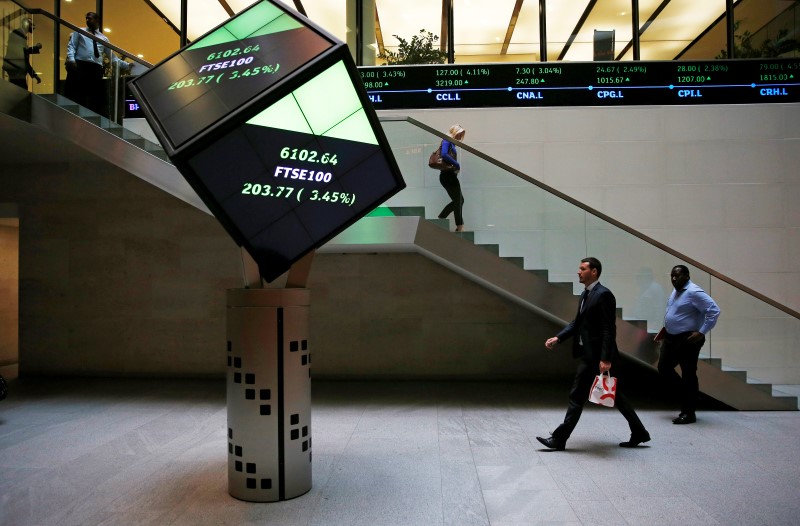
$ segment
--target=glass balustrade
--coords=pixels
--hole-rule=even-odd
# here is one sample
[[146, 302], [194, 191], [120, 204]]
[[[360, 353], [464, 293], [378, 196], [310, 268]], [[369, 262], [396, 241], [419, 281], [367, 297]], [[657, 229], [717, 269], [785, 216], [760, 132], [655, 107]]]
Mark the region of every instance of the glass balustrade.
[[[36, 95], [66, 95], [66, 84], [67, 72], [65, 67], [68, 39], [75, 30], [84, 24], [74, 25], [57, 19], [50, 13], [36, 9], [28, 11], [15, 2], [7, 1], [0, 1], [0, 15], [4, 21], [2, 25], [3, 57], [9, 53], [9, 37], [14, 30], [21, 27], [32, 28], [26, 36], [25, 45], [37, 50], [29, 56], [31, 67], [39, 78], [40, 82], [31, 77], [26, 78], [28, 89]], [[99, 113], [112, 121], [121, 123], [124, 115], [126, 93], [125, 88], [126, 79], [129, 74], [127, 67], [116, 61], [106, 61], [104, 72], [104, 84], [106, 91], [106, 103]], [[117, 50], [111, 50], [116, 56], [129, 63], [135, 63], [134, 73], [143, 71], [150, 66], [147, 62]], [[90, 116], [85, 111], [80, 116]], [[29, 19], [33, 24], [26, 24]], [[16, 40], [13, 45], [20, 45]], [[116, 45], [112, 38], [111, 44]]]
[[[524, 257], [524, 269], [547, 269], [550, 282], [572, 282], [574, 294], [580, 294], [581, 286], [576, 279], [577, 267], [581, 258], [593, 255], [603, 262], [602, 282], [614, 292], [624, 320], [640, 320], [651, 337], [662, 327], [666, 301], [673, 289], [669, 277], [672, 267], [681, 263], [691, 268], [691, 280], [708, 292], [720, 306], [722, 313], [717, 326], [709, 335], [702, 352], [703, 357], [722, 359], [723, 368], [747, 370], [750, 380], [781, 384], [800, 384], [800, 323], [797, 318], [729, 282], [723, 276], [713, 275], [682, 255], [657, 244], [606, 217], [470, 148], [468, 134], [465, 143], [459, 145], [458, 159], [462, 166], [459, 176], [465, 200], [464, 215], [466, 230], [473, 231], [476, 244], [498, 244], [501, 256]], [[382, 123], [408, 187], [385, 203], [385, 207], [424, 207], [426, 218], [435, 218], [449, 199], [438, 181], [439, 172], [426, 166], [430, 153], [438, 147], [441, 137], [407, 119], [385, 118]], [[455, 228], [451, 215], [449, 229]]]

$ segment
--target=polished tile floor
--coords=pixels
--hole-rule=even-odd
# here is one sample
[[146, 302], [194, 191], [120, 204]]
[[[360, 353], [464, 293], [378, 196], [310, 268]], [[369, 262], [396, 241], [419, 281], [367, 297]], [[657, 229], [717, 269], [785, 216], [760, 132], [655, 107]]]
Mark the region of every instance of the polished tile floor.
[[616, 445], [629, 437], [625, 422], [616, 410], [588, 407], [565, 452], [544, 451], [534, 437], [548, 434], [563, 418], [567, 385], [539, 387], [522, 383], [314, 382], [313, 387], [313, 489], [299, 498], [277, 503], [257, 504], [238, 501], [227, 494], [226, 406], [224, 381], [31, 379], [12, 382], [10, 398], [0, 403], [0, 524], [7, 526], [37, 525], [367, 525], [483, 525], [502, 526], [539, 524], [612, 525], [791, 525], [800, 524], [800, 412], [764, 412], [702, 411], [696, 425], [672, 426], [674, 411], [661, 403], [632, 397], [654, 440], [643, 447], [625, 450]]

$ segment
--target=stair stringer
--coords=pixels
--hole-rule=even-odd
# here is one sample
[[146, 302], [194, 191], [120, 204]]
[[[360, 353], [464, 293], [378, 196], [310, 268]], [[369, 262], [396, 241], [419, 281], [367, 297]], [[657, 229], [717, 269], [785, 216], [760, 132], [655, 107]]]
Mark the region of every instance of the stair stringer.
[[65, 138], [77, 146], [117, 166], [162, 190], [209, 214], [209, 210], [174, 165], [112, 133], [107, 130], [88, 121], [58, 104], [60, 100], [72, 102], [55, 94], [55, 102], [39, 96], [31, 96], [30, 123], [43, 133]]

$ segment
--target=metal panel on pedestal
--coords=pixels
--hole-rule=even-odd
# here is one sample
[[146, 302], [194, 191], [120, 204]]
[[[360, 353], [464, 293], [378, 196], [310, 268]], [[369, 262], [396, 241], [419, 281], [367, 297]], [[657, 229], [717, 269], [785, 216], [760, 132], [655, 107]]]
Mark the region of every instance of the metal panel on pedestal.
[[308, 343], [309, 325], [309, 291], [305, 289], [234, 289], [227, 292], [227, 336], [228, 490], [231, 495], [242, 500], [258, 502], [272, 502], [296, 497], [310, 491], [312, 482], [311, 461], [310, 352]]

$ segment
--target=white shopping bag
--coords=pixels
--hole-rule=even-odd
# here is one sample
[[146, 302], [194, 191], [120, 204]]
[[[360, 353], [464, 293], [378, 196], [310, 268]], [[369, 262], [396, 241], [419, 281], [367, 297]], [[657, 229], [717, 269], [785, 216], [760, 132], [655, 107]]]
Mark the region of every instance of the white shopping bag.
[[603, 406], [614, 407], [617, 385], [617, 378], [610, 376], [610, 373], [606, 372], [597, 375], [592, 385], [589, 396], [589, 401]]

